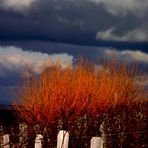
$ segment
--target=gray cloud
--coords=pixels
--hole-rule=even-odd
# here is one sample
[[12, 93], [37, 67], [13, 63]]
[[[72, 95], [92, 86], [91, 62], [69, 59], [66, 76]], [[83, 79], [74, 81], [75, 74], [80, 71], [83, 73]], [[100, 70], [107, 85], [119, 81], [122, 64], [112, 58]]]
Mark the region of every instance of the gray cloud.
[[112, 27], [104, 31], [101, 31], [97, 32], [96, 37], [97, 40], [115, 41], [135, 41], [135, 42], [139, 41], [143, 41], [147, 42], [148, 40], [148, 32], [146, 28], [145, 29], [143, 28], [135, 28], [129, 31], [127, 31], [121, 34], [117, 34], [115, 31], [115, 28]]
[[148, 5], [148, 1], [146, 0], [86, 0], [89, 1], [93, 2], [97, 4], [102, 4], [108, 12], [112, 13], [110, 14], [123, 16], [127, 15], [130, 12], [141, 17], [141, 16], [145, 15], [145, 14], [148, 10], [147, 11]]
[[29, 7], [33, 2], [37, 1], [38, 0], [0, 0], [0, 7], [4, 9], [18, 11], [23, 11]]
[[13, 46], [5, 47], [1, 47], [0, 45], [0, 76], [4, 76], [8, 74], [6, 73], [18, 73], [23, 74], [27, 68], [31, 68], [33, 72], [39, 73], [47, 67], [52, 66], [50, 65], [60, 64], [63, 68], [73, 63], [73, 56], [69, 55], [65, 53], [59, 54], [54, 54], [50, 55], [45, 53], [38, 52], [34, 52], [24, 51], [20, 48], [18, 48]]
[[[148, 54], [139, 50], [113, 50], [112, 48], [104, 47], [97, 47], [89, 46], [91, 47], [85, 46], [80, 46], [61, 44], [54, 45], [52, 44], [48, 44], [48, 49], [52, 48], [55, 49], [54, 51], [49, 54], [41, 52], [35, 51], [25, 51], [21, 49], [23, 48], [12, 46], [0, 46], [0, 76], [4, 76], [8, 73], [15, 73], [22, 74], [27, 67], [31, 68], [34, 72], [39, 73], [45, 68], [52, 65], [59, 63], [61, 66], [65, 67], [73, 64], [75, 58], [81, 55], [89, 59], [90, 60], [95, 60], [103, 58], [104, 59], [108, 59], [115, 58], [119, 60], [126, 60], [129, 62], [134, 62], [136, 61], [142, 63], [148, 64]], [[57, 50], [58, 48], [62, 49], [64, 50]], [[76, 52], [78, 53], [76, 55], [75, 51]]]
[[126, 60], [128, 62], [140, 62], [147, 63], [148, 65], [148, 54], [138, 50], [133, 51], [129, 50], [124, 50], [120, 51], [116, 50], [110, 50], [106, 49], [108, 50], [104, 50], [103, 54], [105, 54], [103, 55], [110, 58], [112, 58], [110, 57], [115, 58], [119, 60]]

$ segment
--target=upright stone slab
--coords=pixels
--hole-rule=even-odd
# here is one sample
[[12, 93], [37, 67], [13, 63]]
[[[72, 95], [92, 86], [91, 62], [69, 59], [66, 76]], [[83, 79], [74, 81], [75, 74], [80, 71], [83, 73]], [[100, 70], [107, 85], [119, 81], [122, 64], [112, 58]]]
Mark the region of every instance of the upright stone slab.
[[19, 124], [19, 146], [21, 147], [25, 147], [26, 144], [27, 146], [27, 125], [23, 123], [24, 124]]
[[89, 147], [94, 148], [103, 148], [103, 139], [100, 137], [92, 137], [91, 142], [91, 146]]
[[41, 134], [37, 134], [36, 136], [35, 143], [35, 148], [42, 148], [42, 144], [43, 136]]
[[57, 137], [57, 148], [68, 148], [69, 138], [69, 133], [67, 131], [61, 130], [60, 130]]
[[101, 137], [102, 137], [104, 144], [104, 148], [106, 148], [106, 141], [107, 143], [106, 134], [104, 128], [104, 124], [106, 123], [102, 122], [100, 126]]
[[10, 138], [9, 134], [5, 134], [4, 136], [3, 134], [3, 144], [2, 142], [3, 148], [10, 148]]

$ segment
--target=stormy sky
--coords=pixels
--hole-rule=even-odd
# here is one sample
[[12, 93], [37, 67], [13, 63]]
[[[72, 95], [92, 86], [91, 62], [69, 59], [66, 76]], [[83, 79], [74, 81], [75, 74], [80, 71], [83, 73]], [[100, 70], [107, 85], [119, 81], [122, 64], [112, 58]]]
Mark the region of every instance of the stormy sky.
[[148, 0], [0, 0], [0, 104], [10, 104], [12, 99], [11, 94], [12, 90], [16, 88], [16, 85], [24, 75], [26, 67], [30, 67], [35, 72], [39, 74], [41, 70], [40, 67], [46, 67], [49, 63], [53, 65], [58, 59], [63, 67], [68, 63], [72, 64], [76, 59], [80, 55], [84, 56], [91, 60], [100, 58], [107, 59], [114, 57], [120, 60], [126, 59], [129, 62], [138, 62], [143, 69], [147, 72], [148, 66]]

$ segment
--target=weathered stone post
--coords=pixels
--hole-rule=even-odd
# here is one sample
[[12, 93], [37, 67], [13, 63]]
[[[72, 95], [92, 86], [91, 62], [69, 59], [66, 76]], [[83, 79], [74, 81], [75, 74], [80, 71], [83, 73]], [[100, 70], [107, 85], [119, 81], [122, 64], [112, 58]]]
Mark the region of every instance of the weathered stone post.
[[43, 136], [41, 134], [37, 134], [36, 136], [35, 143], [35, 148], [42, 148], [42, 144]]
[[57, 137], [57, 148], [68, 148], [69, 140], [69, 133], [67, 131], [61, 130], [60, 130]]
[[10, 148], [10, 138], [9, 134], [5, 134], [4, 136], [3, 134], [3, 144], [2, 142], [3, 148]]
[[23, 123], [24, 124], [19, 124], [19, 146], [21, 147], [27, 145], [27, 137], [28, 139], [27, 134], [27, 125]]
[[103, 148], [103, 139], [100, 137], [92, 137], [91, 142], [91, 144], [90, 148]]

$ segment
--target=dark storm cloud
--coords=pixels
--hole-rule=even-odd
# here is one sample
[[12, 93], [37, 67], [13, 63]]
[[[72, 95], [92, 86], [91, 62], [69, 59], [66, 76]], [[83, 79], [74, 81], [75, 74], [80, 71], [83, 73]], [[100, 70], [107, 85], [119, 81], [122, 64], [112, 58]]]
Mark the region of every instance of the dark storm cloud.
[[[145, 19], [145, 15], [140, 17], [130, 12], [125, 15], [114, 15], [108, 11], [108, 10], [102, 3], [98, 4], [88, 0], [62, 0], [35, 0], [31, 3], [28, 2], [29, 0], [26, 1], [27, 4], [20, 4], [16, 6], [11, 4], [7, 9], [1, 3], [0, 18], [1, 22], [0, 27], [0, 40], [41, 40], [61, 42], [70, 43], [82, 44], [97, 45], [106, 44], [101, 41], [105, 40], [121, 41], [137, 41], [147, 41], [147, 27]], [[132, 39], [132, 36], [139, 33], [142, 34], [137, 37]], [[128, 37], [126, 37], [125, 32], [127, 33]], [[129, 35], [128, 32], [132, 32]], [[18, 9], [18, 7], [21, 8], [23, 9]]]

